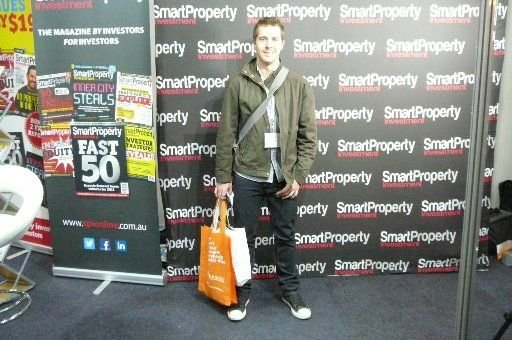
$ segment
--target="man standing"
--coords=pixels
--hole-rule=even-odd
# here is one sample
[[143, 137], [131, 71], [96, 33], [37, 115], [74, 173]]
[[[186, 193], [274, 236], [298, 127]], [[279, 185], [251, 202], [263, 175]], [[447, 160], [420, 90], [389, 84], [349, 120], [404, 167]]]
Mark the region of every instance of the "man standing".
[[[217, 139], [215, 197], [223, 198], [234, 192], [234, 221], [236, 227], [244, 227], [246, 231], [252, 264], [254, 264], [256, 228], [261, 214], [261, 206], [266, 198], [275, 237], [277, 271], [282, 292], [282, 299], [291, 309], [292, 314], [299, 319], [310, 319], [311, 311], [300, 297], [296, 255], [294, 225], [297, 209], [296, 197], [299, 193], [300, 185], [304, 183], [315, 158], [317, 141], [316, 132], [314, 94], [307, 81], [299, 74], [287, 70], [281, 63], [280, 53], [284, 46], [284, 27], [278, 18], [261, 18], [253, 28], [253, 43], [257, 56], [247, 63], [239, 74], [231, 77], [225, 93]], [[227, 313], [229, 320], [238, 321], [244, 319], [251, 292], [251, 281], [241, 287], [237, 287], [238, 303], [229, 308]], [[255, 111], [265, 113], [258, 119], [254, 121]], [[263, 108], [257, 110], [262, 102]]]
[[30, 65], [27, 70], [26, 76], [27, 80], [27, 84], [19, 89], [15, 97], [16, 108], [21, 114], [25, 116], [33, 112], [39, 112], [39, 106], [38, 95], [36, 85], [36, 69], [35, 65]]

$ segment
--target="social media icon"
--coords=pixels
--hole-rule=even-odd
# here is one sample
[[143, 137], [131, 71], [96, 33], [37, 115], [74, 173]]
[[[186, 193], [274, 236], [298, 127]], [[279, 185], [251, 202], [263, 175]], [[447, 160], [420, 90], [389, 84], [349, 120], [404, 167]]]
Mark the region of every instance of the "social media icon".
[[115, 243], [115, 248], [116, 252], [127, 253], [127, 242], [124, 240], [116, 240]]
[[95, 239], [93, 238], [84, 237], [83, 240], [83, 248], [86, 250], [95, 250]]
[[99, 242], [99, 250], [102, 251], [111, 251], [111, 244], [109, 239], [100, 239]]

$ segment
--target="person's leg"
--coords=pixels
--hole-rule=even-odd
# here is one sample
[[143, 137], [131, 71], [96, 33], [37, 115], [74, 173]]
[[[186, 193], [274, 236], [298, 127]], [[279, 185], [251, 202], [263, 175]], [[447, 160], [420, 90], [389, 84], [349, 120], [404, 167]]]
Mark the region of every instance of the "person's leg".
[[276, 259], [280, 284], [282, 291], [281, 299], [290, 309], [293, 316], [300, 319], [309, 319], [311, 316], [311, 310], [304, 302], [299, 292], [299, 287], [298, 270], [296, 264], [296, 252], [294, 226], [297, 210], [297, 203], [295, 199], [283, 199], [275, 197], [275, 193], [283, 187], [285, 183], [275, 184], [267, 190], [267, 200], [271, 216], [271, 223], [272, 223], [276, 241]]
[[[261, 208], [264, 198], [262, 188], [262, 183], [252, 181], [235, 174], [233, 181], [234, 203], [233, 202], [234, 214], [234, 227], [241, 228], [245, 228], [248, 243], [251, 265], [251, 269], [255, 261], [255, 240], [258, 222], [261, 215]], [[251, 279], [241, 287], [237, 287], [237, 291], [244, 294], [250, 294], [251, 290]]]
[[298, 291], [299, 287], [298, 272], [296, 265], [296, 254], [294, 226], [297, 210], [297, 203], [296, 199], [282, 199], [275, 196], [275, 193], [283, 188], [285, 184], [285, 182], [269, 184], [266, 187], [267, 200], [271, 218], [271, 222], [275, 238], [276, 260], [277, 270], [281, 287], [283, 294]]

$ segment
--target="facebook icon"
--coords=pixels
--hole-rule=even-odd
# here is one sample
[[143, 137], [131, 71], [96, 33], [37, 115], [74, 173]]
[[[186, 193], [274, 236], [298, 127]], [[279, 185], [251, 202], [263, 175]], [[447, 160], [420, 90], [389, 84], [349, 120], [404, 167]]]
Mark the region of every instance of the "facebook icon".
[[102, 251], [111, 251], [111, 244], [109, 239], [100, 239], [99, 242], [99, 250]]
[[115, 248], [116, 252], [127, 253], [127, 242], [124, 240], [116, 240], [115, 243]]

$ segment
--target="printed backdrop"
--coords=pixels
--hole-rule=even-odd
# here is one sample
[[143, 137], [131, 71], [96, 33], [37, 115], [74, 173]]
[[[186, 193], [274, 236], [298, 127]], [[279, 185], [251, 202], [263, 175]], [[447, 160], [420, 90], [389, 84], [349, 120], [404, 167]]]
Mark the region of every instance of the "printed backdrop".
[[[160, 185], [165, 202], [166, 229], [163, 234], [168, 250], [167, 267], [170, 281], [198, 279], [199, 226], [211, 223], [213, 205], [215, 142], [223, 95], [228, 79], [253, 57], [252, 28], [259, 16], [279, 16], [286, 25], [286, 43], [282, 55], [283, 64], [303, 74], [315, 91], [318, 132], [318, 156], [300, 196], [296, 229], [299, 273], [303, 276], [449, 272], [458, 270], [462, 227], [472, 94], [474, 88], [481, 1], [330, 1], [316, 2], [228, 1], [222, 4], [215, 1], [179, 1], [155, 0], [158, 110], [157, 125]], [[256, 243], [257, 251], [254, 278], [274, 278], [276, 272], [273, 255], [274, 239], [270, 228], [268, 210], [264, 207], [261, 214], [261, 225]], [[495, 10], [493, 42], [496, 71], [489, 75], [499, 81], [499, 63], [503, 53], [501, 24], [505, 19], [506, 1], [501, 1]], [[487, 266], [486, 244], [488, 227], [480, 228], [481, 252], [478, 259], [480, 269]], [[497, 103], [489, 103], [490, 120], [497, 115]], [[487, 167], [485, 177], [488, 184], [492, 175], [492, 167]], [[487, 208], [489, 199], [487, 194], [481, 202]], [[493, 137], [490, 133], [488, 140], [492, 154]]]

